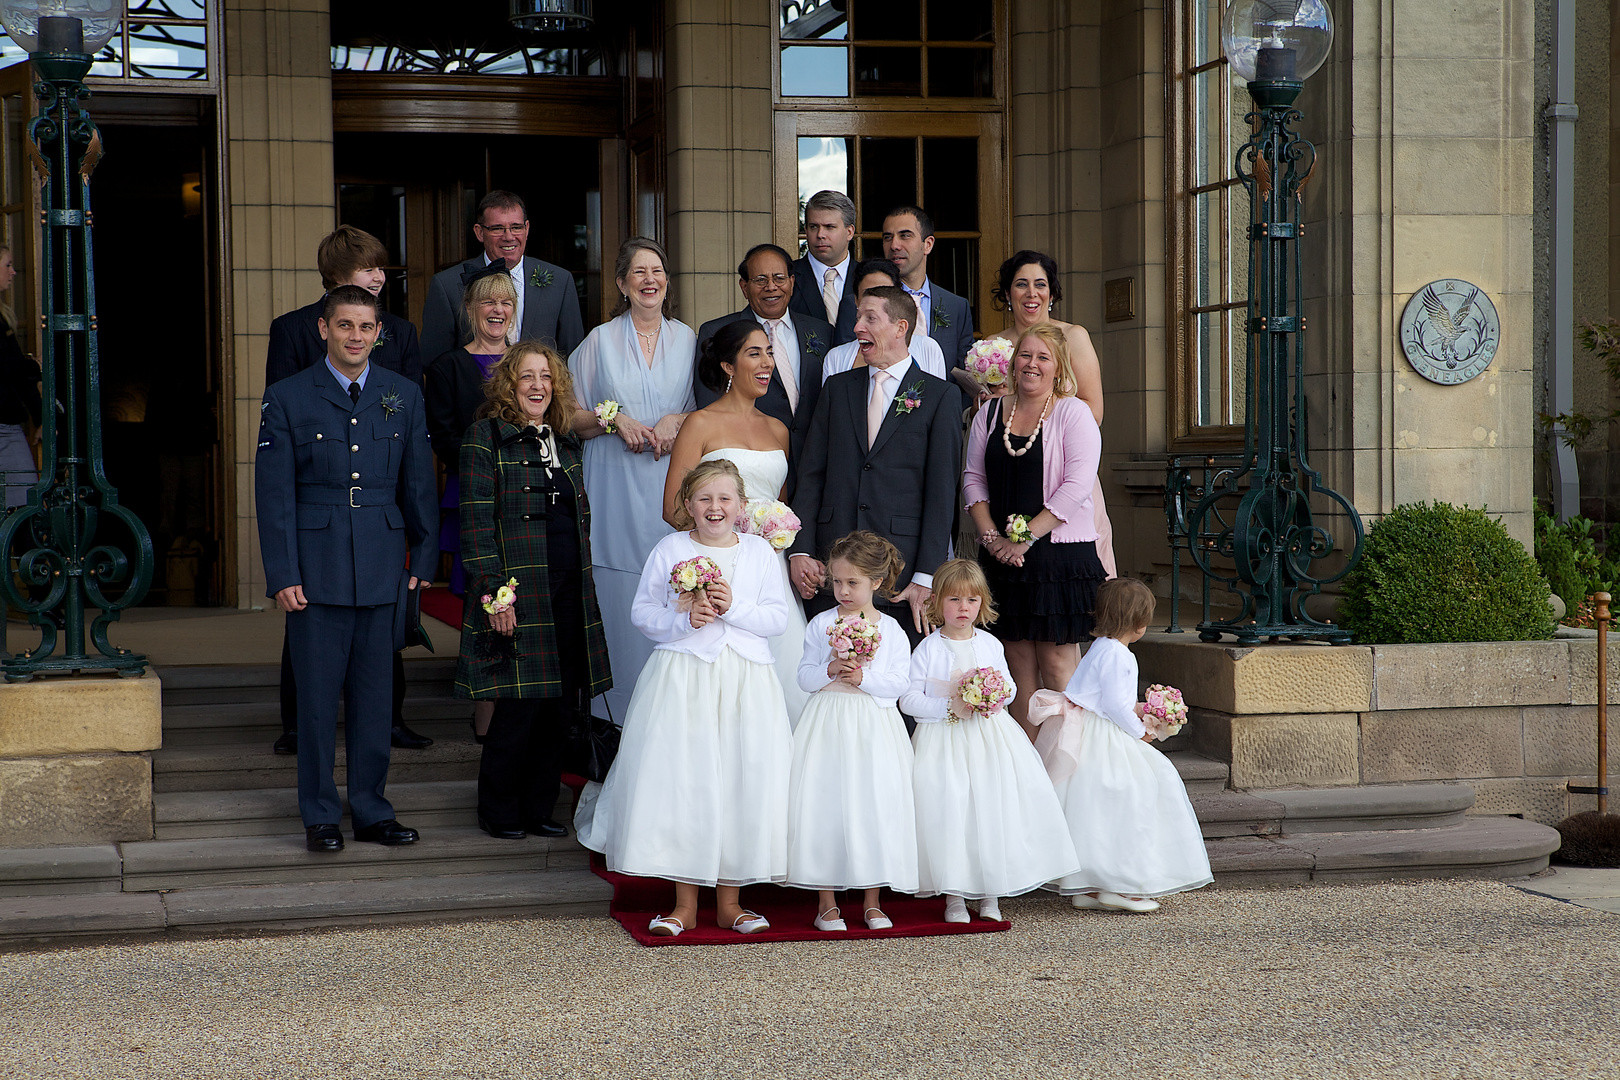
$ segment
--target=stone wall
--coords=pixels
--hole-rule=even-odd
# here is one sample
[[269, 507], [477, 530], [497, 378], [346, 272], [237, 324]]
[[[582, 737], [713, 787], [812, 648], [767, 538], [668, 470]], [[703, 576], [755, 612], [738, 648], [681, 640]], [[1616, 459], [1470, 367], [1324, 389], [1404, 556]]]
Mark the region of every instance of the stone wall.
[[[1595, 635], [1566, 636], [1545, 642], [1376, 646], [1273, 646], [1246, 648], [1197, 642], [1192, 636], [1154, 632], [1136, 646], [1143, 680], [1180, 686], [1194, 714], [1179, 744], [1230, 763], [1232, 787], [1250, 789], [1464, 781], [1476, 788], [1475, 813], [1522, 816], [1548, 825], [1596, 803], [1592, 797], [1567, 795], [1566, 782], [1591, 784], [1596, 768], [1597, 653]], [[1620, 649], [1608, 654], [1610, 703], [1620, 703]], [[1620, 775], [1620, 737], [1609, 746], [1611, 775]]]

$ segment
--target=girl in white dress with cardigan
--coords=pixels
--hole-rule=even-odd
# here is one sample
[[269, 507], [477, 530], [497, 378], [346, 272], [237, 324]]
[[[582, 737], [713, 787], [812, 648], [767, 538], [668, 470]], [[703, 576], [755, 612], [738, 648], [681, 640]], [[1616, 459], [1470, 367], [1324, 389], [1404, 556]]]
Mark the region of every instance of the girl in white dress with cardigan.
[[977, 667], [993, 667], [1012, 686], [1001, 642], [979, 627], [996, 618], [984, 574], [976, 562], [954, 558], [935, 572], [928, 615], [939, 626], [912, 653], [910, 686], [899, 707], [916, 720], [914, 781], [921, 895], [946, 894], [945, 921], [969, 922], [965, 899], [978, 899], [981, 918], [1000, 920], [999, 898], [1028, 892], [1076, 870], [1079, 865], [1062, 811], [1034, 747], [1004, 708], [984, 718], [965, 713], [954, 699], [957, 679]]
[[[751, 502], [778, 500], [788, 477], [789, 431], [781, 421], [757, 409], [755, 403], [768, 389], [775, 365], [765, 331], [753, 320], [723, 325], [705, 344], [697, 362], [698, 379], [721, 396], [717, 401], [688, 415], [670, 455], [664, 495], [664, 519], [672, 525], [682, 509], [676, 493], [687, 472], [700, 461], [726, 459], [735, 463]], [[797, 676], [805, 621], [801, 606], [792, 604], [787, 628], [771, 642], [791, 725], [796, 725], [808, 695], [799, 688]], [[785, 555], [777, 555], [784, 583], [789, 581]]]
[[[656, 644], [631, 696], [618, 755], [594, 800], [582, 798], [575, 822], [581, 844], [604, 855], [609, 870], [675, 882], [676, 904], [670, 914], [651, 920], [652, 933], [673, 936], [695, 924], [700, 886], [716, 886], [718, 924], [748, 934], [769, 928], [766, 919], [739, 906], [739, 886], [786, 880], [787, 793], [793, 741], [768, 641], [785, 628], [790, 603], [772, 547], [761, 538], [732, 531], [745, 495], [735, 465], [723, 460], [701, 463], [688, 474], [680, 492], [691, 529], [664, 537], [649, 554], [632, 610], [635, 625]], [[678, 563], [705, 555], [719, 565], [723, 578], [684, 609], [669, 580]]]
[[[827, 580], [838, 606], [815, 616], [804, 631], [798, 686], [811, 695], [795, 731], [789, 789], [788, 884], [820, 892], [815, 927], [826, 932], [847, 930], [835, 893], [848, 889], [863, 889], [863, 920], [868, 929], [889, 929], [893, 924], [878, 904], [881, 887], [909, 894], [918, 890], [918, 860], [912, 784], [913, 754], [896, 701], [909, 685], [911, 648], [903, 626], [873, 607], [874, 592], [891, 592], [905, 564], [894, 544], [871, 532], [860, 529], [837, 540], [830, 549]], [[881, 639], [868, 663], [833, 653], [829, 631], [839, 619], [857, 617], [877, 625]]]
[[1175, 766], [1150, 741], [1138, 701], [1138, 665], [1129, 647], [1145, 633], [1156, 604], [1151, 590], [1139, 580], [1118, 577], [1099, 586], [1095, 612], [1095, 639], [1062, 694], [1041, 690], [1031, 701], [1030, 720], [1039, 727], [1037, 744], [1055, 787], [1080, 861], [1079, 871], [1054, 880], [1047, 888], [1071, 896], [1074, 906], [1145, 912], [1159, 908], [1155, 898], [1211, 884], [1211, 868], [1198, 820]]

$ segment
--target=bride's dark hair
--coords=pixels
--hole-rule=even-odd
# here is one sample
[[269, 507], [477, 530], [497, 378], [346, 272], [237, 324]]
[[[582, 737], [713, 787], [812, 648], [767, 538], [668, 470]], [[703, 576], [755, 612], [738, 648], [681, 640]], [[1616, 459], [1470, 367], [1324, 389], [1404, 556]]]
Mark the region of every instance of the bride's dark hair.
[[747, 339], [755, 332], [764, 333], [763, 329], [752, 317], [723, 325], [703, 346], [698, 364], [698, 375], [703, 384], [717, 393], [725, 394], [730, 377], [720, 365], [725, 362], [735, 363], [737, 356]]

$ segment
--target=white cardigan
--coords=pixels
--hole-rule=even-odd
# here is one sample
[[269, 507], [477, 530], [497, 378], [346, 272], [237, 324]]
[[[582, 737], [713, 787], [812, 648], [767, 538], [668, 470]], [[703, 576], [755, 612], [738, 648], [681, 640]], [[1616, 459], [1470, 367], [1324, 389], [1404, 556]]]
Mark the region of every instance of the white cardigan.
[[[863, 671], [860, 686], [851, 688], [871, 696], [881, 707], [892, 708], [909, 686], [911, 656], [908, 638], [902, 626], [892, 617], [878, 612], [881, 641], [873, 659]], [[807, 693], [813, 694], [833, 683], [826, 674], [833, 657], [828, 638], [828, 628], [839, 615], [835, 607], [812, 618], [805, 629], [802, 656], [797, 675], [799, 687]]]
[[[900, 709], [919, 723], [932, 723], [948, 719], [950, 699], [954, 688], [952, 679], [954, 660], [950, 647], [937, 629], [921, 642], [912, 654], [910, 669], [910, 686], [899, 702]], [[1006, 663], [1003, 646], [999, 640], [983, 629], [976, 629], [972, 642], [976, 666], [997, 668], [1016, 694], [1016, 687]]]
[[1139, 669], [1133, 653], [1122, 641], [1108, 637], [1099, 637], [1091, 644], [1064, 690], [1064, 696], [1075, 705], [1095, 712], [1139, 740], [1146, 734], [1146, 726], [1136, 712]]
[[733, 603], [725, 615], [694, 631], [687, 613], [677, 607], [678, 598], [668, 581], [675, 564], [708, 553], [708, 549], [695, 543], [686, 531], [668, 534], [655, 545], [646, 561], [631, 610], [632, 623], [660, 649], [686, 652], [712, 663], [728, 645], [743, 659], [768, 665], [775, 663], [769, 640], [785, 631], [790, 611], [785, 578], [778, 563], [779, 557], [767, 541], [755, 535], [741, 535], [733, 577], [727, 579]]

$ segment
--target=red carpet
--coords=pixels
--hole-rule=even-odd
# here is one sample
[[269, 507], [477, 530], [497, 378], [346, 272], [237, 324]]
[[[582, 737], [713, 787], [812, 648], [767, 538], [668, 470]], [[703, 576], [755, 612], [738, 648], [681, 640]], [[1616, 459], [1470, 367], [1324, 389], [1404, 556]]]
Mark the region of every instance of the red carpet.
[[881, 907], [896, 925], [889, 930], [867, 931], [854, 908], [860, 904], [859, 894], [845, 894], [851, 906], [843, 908], [850, 929], [841, 933], [820, 932], [812, 926], [817, 903], [815, 892], [770, 885], [747, 886], [742, 889], [742, 906], [768, 918], [770, 929], [747, 935], [715, 926], [714, 890], [702, 890], [698, 924], [676, 937], [656, 936], [647, 931], [651, 918], [668, 913], [674, 902], [674, 887], [665, 881], [608, 872], [600, 854], [592, 854], [592, 870], [615, 887], [610, 912], [639, 944], [651, 946], [674, 945], [721, 945], [787, 941], [825, 941], [967, 934], [1009, 930], [1009, 921], [994, 922], [977, 919], [962, 925], [943, 921], [944, 897], [925, 899], [886, 893]]
[[436, 587], [425, 591], [421, 598], [421, 611], [424, 616], [430, 616], [458, 630], [462, 626], [463, 612], [463, 599], [450, 592], [448, 588]]

